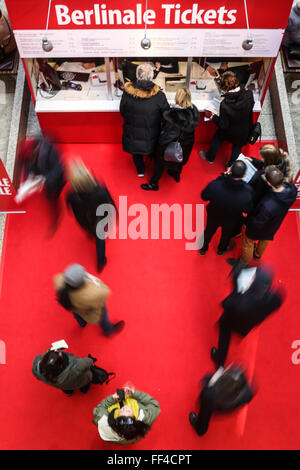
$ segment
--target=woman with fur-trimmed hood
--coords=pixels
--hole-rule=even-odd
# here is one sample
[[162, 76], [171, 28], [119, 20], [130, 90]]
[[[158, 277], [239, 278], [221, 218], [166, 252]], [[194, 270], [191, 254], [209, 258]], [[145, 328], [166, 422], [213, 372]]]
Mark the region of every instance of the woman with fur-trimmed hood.
[[[145, 190], [158, 190], [158, 182], [166, 166], [168, 169], [168, 173], [174, 178], [176, 182], [180, 182], [180, 175], [183, 167], [187, 162], [191, 153], [194, 144], [195, 134], [195, 130], [199, 121], [199, 112], [196, 106], [191, 103], [191, 95], [189, 90], [185, 86], [177, 90], [175, 98], [175, 106], [164, 112], [163, 116], [164, 120], [155, 155], [154, 173], [149, 184], [142, 184], [141, 188]], [[165, 162], [163, 156], [166, 148], [169, 143], [179, 140], [183, 153], [183, 163]]]
[[143, 63], [137, 67], [136, 74], [137, 80], [134, 82], [126, 82], [120, 105], [120, 112], [124, 119], [122, 145], [123, 143], [123, 150], [131, 154], [139, 177], [143, 177], [145, 172], [145, 165], [143, 155], [149, 155], [153, 153], [157, 144], [161, 129], [161, 123], [162, 115], [165, 110], [169, 109], [169, 105], [165, 95], [158, 86], [153, 83], [154, 70], [152, 65], [148, 63]]

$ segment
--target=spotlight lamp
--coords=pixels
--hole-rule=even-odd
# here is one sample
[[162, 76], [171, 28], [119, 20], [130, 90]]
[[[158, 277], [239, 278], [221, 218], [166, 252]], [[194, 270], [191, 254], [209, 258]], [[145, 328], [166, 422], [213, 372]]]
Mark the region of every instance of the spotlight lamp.
[[252, 49], [253, 47], [253, 40], [251, 37], [249, 25], [248, 14], [247, 6], [247, 2], [248, 1], [244, 0], [244, 6], [246, 19], [248, 35], [247, 39], [245, 39], [242, 43], [242, 48], [247, 51]]
[[[49, 52], [53, 49], [53, 45], [51, 41], [50, 42], [46, 36], [45, 35], [42, 39], [42, 48], [45, 52]], [[50, 14], [51, 2], [53, 0], [49, 0], [48, 11], [46, 27], [46, 33], [48, 29], [49, 19]]]
[[151, 47], [151, 43], [150, 39], [149, 39], [145, 36], [141, 41], [141, 47], [144, 49], [149, 49]]
[[53, 49], [53, 45], [52, 42], [47, 39], [47, 37], [43, 37], [42, 40], [42, 47], [45, 52], [49, 52]]

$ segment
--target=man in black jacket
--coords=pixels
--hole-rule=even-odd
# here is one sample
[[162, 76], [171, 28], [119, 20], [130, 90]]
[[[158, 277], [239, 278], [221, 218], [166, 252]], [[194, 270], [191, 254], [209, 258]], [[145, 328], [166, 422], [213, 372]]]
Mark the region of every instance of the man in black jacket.
[[234, 288], [231, 294], [222, 301], [223, 313], [219, 320], [219, 333], [218, 348], [212, 348], [211, 353], [211, 357], [217, 366], [224, 366], [228, 350], [232, 331], [244, 337], [257, 325], [264, 321], [268, 316], [280, 307], [283, 301], [283, 291], [278, 289], [271, 290], [272, 281], [274, 276], [270, 269], [263, 266], [255, 268], [246, 268], [240, 263], [236, 263], [232, 271]]
[[205, 255], [211, 240], [218, 227], [222, 226], [222, 232], [217, 254], [222, 255], [234, 247], [230, 242], [231, 238], [240, 234], [243, 221], [243, 213], [249, 213], [253, 207], [252, 199], [253, 195], [253, 189], [242, 180], [246, 171], [246, 166], [244, 162], [236, 160], [229, 171], [207, 185], [202, 192], [201, 196], [204, 201], [210, 201], [206, 208], [207, 212], [207, 221], [204, 233], [204, 241], [202, 247], [199, 251], [200, 255]]
[[216, 132], [211, 143], [210, 148], [208, 152], [200, 151], [200, 156], [210, 163], [213, 163], [216, 155], [223, 141], [229, 141], [232, 145], [231, 157], [227, 163], [228, 167], [232, 165], [234, 161], [238, 158], [242, 148], [248, 141], [249, 136], [253, 126], [253, 111], [254, 101], [252, 91], [244, 89], [243, 85], [239, 85], [239, 81], [234, 73], [229, 71], [223, 74], [221, 80], [221, 90], [225, 93], [223, 101], [221, 102], [219, 116], [212, 113], [209, 118], [220, 128]]
[[[273, 240], [275, 234], [279, 228], [289, 209], [294, 202], [297, 196], [297, 187], [292, 183], [284, 183], [284, 175], [276, 165], [269, 165], [265, 171], [265, 178], [270, 188], [247, 219], [246, 230], [242, 240], [242, 251], [241, 260], [246, 266], [252, 261], [252, 257], [259, 260], [264, 252], [270, 240]], [[255, 242], [258, 240], [257, 245]]]

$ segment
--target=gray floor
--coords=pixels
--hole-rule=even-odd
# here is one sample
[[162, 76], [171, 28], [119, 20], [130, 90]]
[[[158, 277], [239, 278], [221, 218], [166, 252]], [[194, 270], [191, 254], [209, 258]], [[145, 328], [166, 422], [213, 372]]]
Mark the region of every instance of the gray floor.
[[298, 156], [300, 157], [300, 73], [284, 73], [285, 80], [288, 99], [291, 117]]
[[13, 105], [16, 82], [16, 75], [0, 75], [0, 127], [1, 131], [0, 136], [0, 157], [5, 163], [8, 146], [8, 140], [10, 131], [12, 114]]

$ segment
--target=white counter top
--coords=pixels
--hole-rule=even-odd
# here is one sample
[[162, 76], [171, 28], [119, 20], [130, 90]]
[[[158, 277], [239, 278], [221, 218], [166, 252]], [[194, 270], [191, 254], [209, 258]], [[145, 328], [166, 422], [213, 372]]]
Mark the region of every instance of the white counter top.
[[[116, 99], [112, 100], [95, 99], [93, 100], [61, 100], [58, 99], [54, 100], [37, 100], [35, 109], [37, 113], [65, 113], [72, 112], [70, 113], [81, 112], [119, 112], [119, 107], [120, 101]], [[192, 99], [193, 104], [197, 107], [200, 112], [205, 110], [210, 102], [209, 100], [202, 100]], [[254, 112], [261, 112], [261, 105], [259, 101], [255, 101]], [[169, 99], [169, 104], [174, 104], [174, 99]]]

